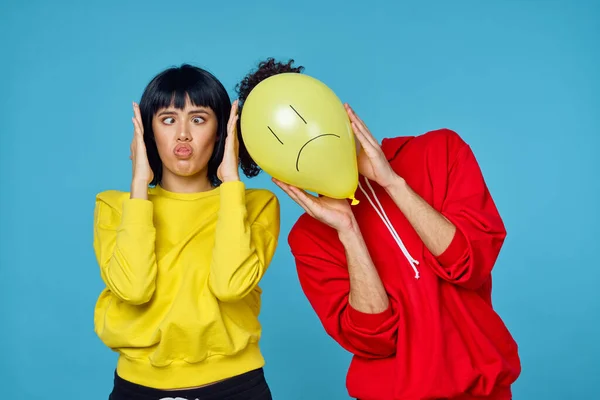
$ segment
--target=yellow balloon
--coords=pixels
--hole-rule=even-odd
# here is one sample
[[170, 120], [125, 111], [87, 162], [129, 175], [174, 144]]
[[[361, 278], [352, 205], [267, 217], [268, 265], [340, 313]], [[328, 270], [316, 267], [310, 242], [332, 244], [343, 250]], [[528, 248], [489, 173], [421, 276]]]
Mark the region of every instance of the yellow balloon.
[[265, 79], [253, 89], [244, 103], [241, 116], [241, 131], [244, 142], [250, 155], [263, 170], [278, 180], [297, 187], [337, 199], [349, 198], [353, 199], [358, 185], [358, 175], [355, 139], [348, 116], [342, 103], [332, 90], [319, 80], [304, 74], [296, 73], [282, 73]]

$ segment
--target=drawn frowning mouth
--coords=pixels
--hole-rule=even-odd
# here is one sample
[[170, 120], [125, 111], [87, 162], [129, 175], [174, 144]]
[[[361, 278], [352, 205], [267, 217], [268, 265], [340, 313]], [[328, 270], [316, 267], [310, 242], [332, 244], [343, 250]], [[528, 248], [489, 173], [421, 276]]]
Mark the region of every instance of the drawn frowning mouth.
[[333, 134], [323, 134], [312, 138], [303, 145], [299, 151], [297, 156], [296, 163], [296, 169], [299, 173], [299, 162], [302, 152], [306, 147], [308, 144], [316, 140], [317, 139], [328, 136], [333, 136], [338, 138], [339, 140], [340, 136], [339, 135]]

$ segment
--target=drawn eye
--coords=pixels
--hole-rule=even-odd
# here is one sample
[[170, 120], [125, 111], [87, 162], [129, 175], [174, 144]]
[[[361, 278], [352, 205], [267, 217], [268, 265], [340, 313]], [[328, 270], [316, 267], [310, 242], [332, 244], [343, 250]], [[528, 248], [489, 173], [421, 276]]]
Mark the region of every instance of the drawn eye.
[[307, 124], [306, 120], [305, 120], [299, 112], [291, 105], [289, 105], [290, 107], [304, 123]]
[[272, 134], [280, 143], [281, 144], [283, 145], [284, 144], [281, 140], [272, 129], [268, 126], [267, 127]]

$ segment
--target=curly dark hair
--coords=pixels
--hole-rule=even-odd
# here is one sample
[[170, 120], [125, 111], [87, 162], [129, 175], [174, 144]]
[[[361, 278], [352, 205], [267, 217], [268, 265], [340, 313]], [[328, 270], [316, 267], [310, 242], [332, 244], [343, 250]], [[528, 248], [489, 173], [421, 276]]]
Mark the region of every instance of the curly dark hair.
[[[303, 66], [293, 66], [294, 60], [290, 59], [285, 63], [277, 61], [273, 58], [268, 58], [259, 63], [257, 68], [249, 73], [237, 84], [235, 88], [239, 101], [239, 113], [240, 117], [243, 110], [243, 105], [252, 90], [262, 81], [272, 76], [283, 73], [301, 73], [305, 70]], [[240, 146], [239, 150], [240, 160], [249, 160], [241, 165], [243, 171], [246, 176], [257, 176], [261, 171], [260, 167], [253, 161], [245, 146]], [[241, 133], [240, 118], [237, 125], [240, 144], [243, 143]]]

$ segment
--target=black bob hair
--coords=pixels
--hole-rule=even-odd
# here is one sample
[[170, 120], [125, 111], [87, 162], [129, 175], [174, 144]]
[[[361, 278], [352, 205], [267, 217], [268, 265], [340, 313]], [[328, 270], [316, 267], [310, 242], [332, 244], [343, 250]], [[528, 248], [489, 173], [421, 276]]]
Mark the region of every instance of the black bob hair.
[[[231, 101], [226, 89], [216, 77], [204, 69], [187, 64], [183, 64], [179, 67], [170, 68], [162, 72], [152, 79], [145, 89], [140, 102], [140, 108], [144, 131], [144, 137], [149, 163], [154, 175], [150, 185], [156, 185], [161, 183], [163, 168], [156, 144], [152, 127], [153, 116], [160, 110], [172, 106], [179, 109], [184, 109], [188, 96], [192, 105], [211, 108], [217, 119], [217, 128], [216, 143], [208, 164], [208, 179], [214, 187], [218, 186], [222, 183], [217, 176], [217, 170], [223, 159], [225, 140], [227, 136], [227, 125], [231, 109]], [[238, 128], [239, 152], [239, 160], [242, 170], [246, 176], [250, 178], [258, 175], [260, 169], [248, 154], [239, 130]]]

